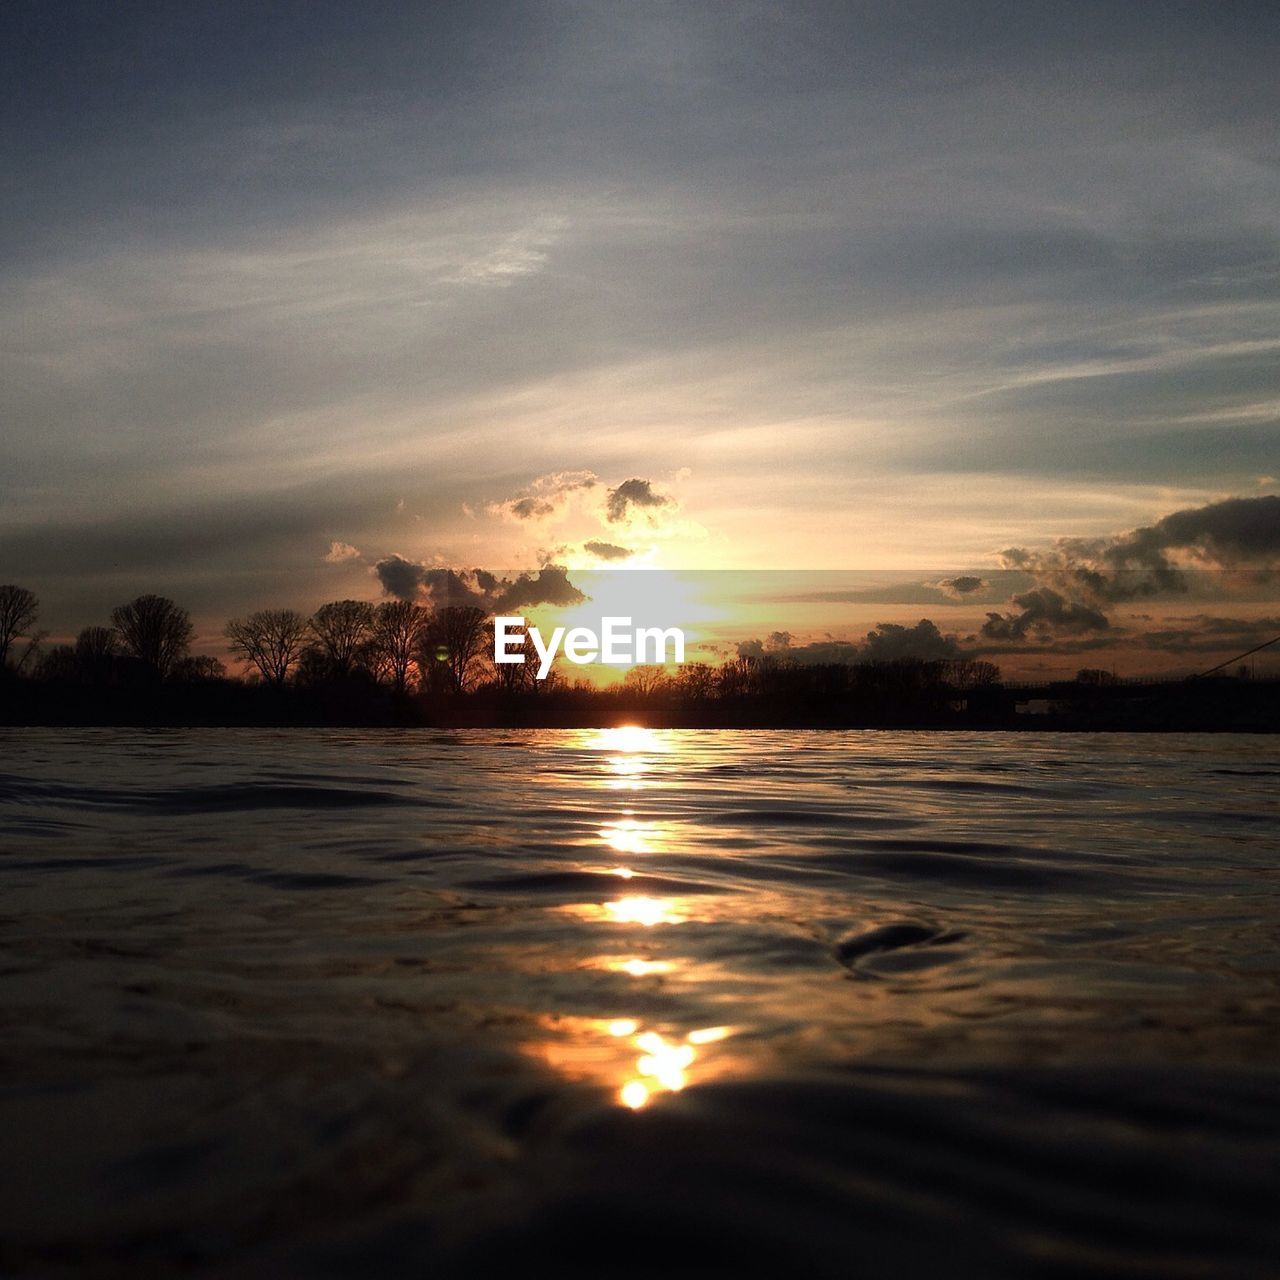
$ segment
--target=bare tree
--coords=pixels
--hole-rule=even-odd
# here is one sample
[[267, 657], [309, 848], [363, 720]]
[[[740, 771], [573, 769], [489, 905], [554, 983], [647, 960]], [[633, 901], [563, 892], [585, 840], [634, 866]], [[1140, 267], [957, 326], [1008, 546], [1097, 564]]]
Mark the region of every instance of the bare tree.
[[14, 584], [0, 585], [0, 670], [7, 665], [10, 651], [14, 641], [28, 634], [38, 615], [39, 600], [34, 593], [27, 589]]
[[941, 660], [938, 664], [939, 674], [942, 681], [955, 689], [972, 689], [994, 685], [999, 682], [1000, 672], [997, 666], [989, 662], [964, 658]]
[[[522, 644], [517, 651], [524, 659], [518, 663], [494, 663], [498, 687], [505, 693], [514, 693], [537, 689], [539, 683], [536, 678], [540, 660], [530, 634], [525, 631]], [[493, 653], [494, 628], [491, 623], [486, 629], [486, 647], [491, 657]], [[513, 646], [508, 644], [508, 653], [513, 653]]]
[[75, 644], [75, 658], [80, 678], [89, 684], [103, 684], [110, 678], [118, 650], [118, 637], [113, 629], [101, 626], [90, 626], [81, 630]]
[[298, 660], [308, 635], [308, 619], [294, 610], [262, 610], [252, 614], [246, 619], [232, 619], [225, 628], [230, 650], [253, 664], [267, 683], [277, 689], [283, 686], [291, 669]]
[[623, 686], [627, 691], [635, 693], [643, 697], [648, 697], [667, 687], [670, 680], [661, 666], [646, 664], [631, 668], [624, 677]]
[[55, 645], [40, 654], [34, 669], [35, 679], [45, 682], [69, 684], [79, 679], [81, 673], [75, 648], [69, 644]]
[[411, 601], [395, 600], [381, 603], [374, 609], [373, 616], [371, 645], [374, 662], [385, 669], [397, 693], [404, 693], [408, 684], [409, 674], [421, 647], [423, 632], [428, 623], [429, 613], [425, 608]]
[[681, 665], [677, 670], [673, 679], [674, 686], [681, 696], [697, 700], [710, 698], [715, 691], [716, 675], [714, 669], [707, 664], [698, 662]]
[[320, 607], [310, 620], [310, 629], [328, 660], [329, 674], [337, 679], [350, 675], [360, 650], [371, 639], [373, 623], [373, 606], [367, 602], [347, 599], [328, 603]]
[[486, 624], [486, 611], [474, 606], [449, 606], [433, 614], [423, 631], [419, 652], [419, 661], [424, 680], [435, 689], [448, 692], [465, 692], [473, 686], [481, 667], [481, 660], [490, 631]]
[[163, 679], [171, 674], [176, 664], [185, 656], [194, 633], [188, 612], [167, 598], [150, 594], [143, 595], [112, 611], [112, 622], [122, 641], [126, 652], [139, 660], [155, 677]]
[[224, 679], [227, 673], [224, 664], [218, 659], [210, 655], [202, 655], [183, 656], [174, 666], [173, 674], [176, 679], [186, 682], [210, 681]]

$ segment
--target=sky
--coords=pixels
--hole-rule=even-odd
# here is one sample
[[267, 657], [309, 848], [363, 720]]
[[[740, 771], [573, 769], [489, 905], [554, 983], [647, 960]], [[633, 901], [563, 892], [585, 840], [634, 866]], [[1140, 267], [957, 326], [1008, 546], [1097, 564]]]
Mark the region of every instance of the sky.
[[[990, 611], [1016, 621], [984, 646], [1077, 652], [1086, 619], [1032, 602], [1037, 624], [1016, 635], [1027, 591], [1047, 588], [1060, 538], [1117, 544], [1175, 514], [1280, 490], [1280, 10], [1272, 3], [489, 3], [89, 3], [10, 0], [0, 17], [0, 115], [5, 195], [0, 205], [0, 580], [27, 584], [42, 597], [44, 626], [67, 636], [144, 590], [187, 605], [210, 652], [226, 617], [273, 604], [308, 609], [337, 596], [380, 598], [415, 567], [901, 571], [902, 589], [808, 625], [803, 644], [929, 618], [978, 645]], [[1110, 627], [1208, 635], [1226, 618], [1263, 632], [1280, 607], [1258, 599], [1235, 611], [1183, 592], [1159, 615], [1116, 600]], [[938, 577], [1016, 569], [1010, 548], [1032, 555], [1031, 573], [984, 600], [918, 597]], [[1232, 546], [1254, 567], [1280, 561], [1265, 533]], [[1238, 566], [1205, 554], [1212, 530], [1180, 550], [1218, 569]], [[1275, 516], [1265, 503], [1246, 513], [1261, 528]]]

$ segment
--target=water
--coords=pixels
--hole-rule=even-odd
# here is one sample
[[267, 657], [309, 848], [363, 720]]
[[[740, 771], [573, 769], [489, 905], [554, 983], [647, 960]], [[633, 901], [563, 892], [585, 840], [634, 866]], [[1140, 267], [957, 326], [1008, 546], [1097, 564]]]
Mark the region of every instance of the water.
[[432, 732], [0, 730], [1, 1268], [46, 1275], [483, 1275], [536, 1260], [563, 1275], [849, 1274], [1243, 1276], [1274, 1274], [1280, 1126], [1280, 915], [1276, 908], [1280, 757], [1274, 738], [643, 731]]

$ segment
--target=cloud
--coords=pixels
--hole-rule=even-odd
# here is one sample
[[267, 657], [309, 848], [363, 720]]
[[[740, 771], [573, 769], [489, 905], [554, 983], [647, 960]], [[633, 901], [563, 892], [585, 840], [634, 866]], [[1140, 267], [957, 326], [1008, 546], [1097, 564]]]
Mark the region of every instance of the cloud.
[[382, 586], [384, 593], [406, 600], [415, 599], [423, 583], [425, 571], [424, 565], [406, 559], [396, 553], [376, 562], [374, 570]]
[[482, 569], [462, 570], [426, 565], [394, 554], [377, 562], [373, 568], [385, 593], [405, 600], [424, 599], [436, 607], [475, 606], [491, 613], [540, 605], [567, 606], [582, 603], [587, 597], [570, 582], [565, 567], [546, 565], [535, 573], [522, 573], [513, 578], [506, 578]]
[[821, 647], [817, 644], [792, 648], [793, 633], [785, 631], [776, 631], [769, 634], [766, 640], [753, 639], [739, 643], [737, 647], [737, 655], [741, 658], [757, 660], [767, 657], [782, 657], [803, 662], [812, 657], [811, 652]]
[[1266, 495], [1258, 497], [1236, 497], [1171, 513], [1154, 523], [1115, 537], [1090, 539], [1062, 538], [1047, 552], [1010, 548], [1001, 554], [1006, 566], [1026, 571], [1058, 590], [1098, 605], [1187, 590], [1186, 567], [1201, 567], [1227, 569], [1261, 567], [1280, 561], [1280, 496]]
[[617, 523], [625, 518], [630, 508], [659, 508], [672, 504], [672, 499], [653, 490], [649, 479], [632, 478], [626, 480], [609, 492], [606, 507], [607, 520], [611, 523]]
[[1280, 495], [1265, 495], [1257, 497], [1234, 497], [1199, 508], [1179, 511], [1165, 517], [1149, 530], [1138, 530], [1130, 538], [1139, 552], [1151, 549], [1182, 548], [1190, 550], [1208, 562], [1226, 567], [1273, 563], [1280, 555]]
[[549, 256], [548, 251], [564, 224], [564, 219], [550, 219], [543, 225], [521, 229], [506, 236], [492, 249], [479, 253], [460, 264], [456, 270], [441, 279], [447, 284], [509, 287], [522, 277], [537, 273], [545, 267]]
[[521, 574], [514, 580], [500, 584], [502, 589], [496, 597], [493, 607], [498, 610], [516, 609], [543, 604], [564, 607], [581, 603], [586, 599], [585, 595], [570, 582], [565, 567], [551, 565], [543, 567], [534, 574]]
[[361, 559], [361, 552], [355, 547], [349, 543], [337, 540], [332, 540], [328, 551], [323, 558], [326, 563], [337, 564]]
[[523, 520], [544, 517], [553, 514], [556, 508], [553, 502], [532, 496], [511, 500], [506, 508], [515, 518]]
[[554, 472], [538, 477], [512, 498], [491, 505], [489, 509], [493, 514], [508, 514], [519, 520], [544, 519], [555, 515], [563, 509], [567, 497], [573, 493], [594, 488], [599, 481], [592, 471], [580, 470]]
[[955, 636], [942, 634], [932, 620], [922, 619], [912, 627], [891, 623], [879, 623], [859, 642], [829, 638], [795, 646], [791, 633], [783, 631], [771, 633], [765, 641], [755, 639], [742, 642], [737, 647], [738, 657], [757, 660], [770, 657], [803, 666], [912, 660], [929, 661], [953, 658], [960, 654], [960, 646]]
[[1168, 652], [1216, 653], [1225, 649], [1241, 651], [1280, 636], [1280, 616], [1245, 618], [1199, 614], [1185, 617], [1168, 618], [1166, 622], [1188, 624], [1147, 631], [1141, 637], [1145, 647]]
[[590, 540], [583, 544], [584, 550], [601, 559], [611, 561], [626, 559], [635, 553], [630, 549], [613, 543], [597, 540]]
[[962, 575], [954, 578], [941, 580], [935, 584], [938, 590], [951, 599], [961, 599], [986, 588], [988, 584], [985, 579], [971, 575]]
[[1021, 612], [1005, 614], [990, 611], [980, 633], [988, 639], [1020, 641], [1031, 635], [1044, 639], [1065, 635], [1079, 635], [1108, 629], [1111, 625], [1105, 614], [1093, 607], [1067, 599], [1051, 588], [1041, 587], [1013, 597], [1012, 602]]
[[910, 659], [930, 661], [955, 657], [959, 651], [955, 636], [943, 635], [930, 619], [922, 619], [912, 627], [889, 623], [880, 623], [867, 634], [862, 650], [864, 660], [880, 662]]
[[[353, 32], [344, 6], [228, 6], [235, 19], [193, 22], [181, 6], [125, 6], [101, 29], [35, 4], [21, 40], [30, 75], [10, 104], [19, 183], [1, 216], [15, 246], [0, 295], [4, 533], [40, 543], [13, 571], [58, 573], [74, 592], [114, 592], [115, 575], [153, 570], [84, 535], [71, 547], [42, 538], [40, 526], [115, 511], [161, 534], [145, 556], [173, 561], [174, 583], [225, 613], [242, 611], [245, 591], [308, 590], [333, 527], [363, 547], [424, 546], [429, 535], [383, 517], [408, 476], [449, 563], [532, 563], [484, 542], [488, 529], [442, 530], [458, 495], [528, 499], [529, 547], [623, 533], [619, 521], [541, 533], [548, 493], [516, 493], [509, 478], [574, 464], [665, 477], [692, 458], [699, 515], [740, 561], [816, 562], [831, 546], [862, 547], [868, 563], [910, 538], [912, 564], [951, 563], [989, 544], [1140, 524], [1156, 483], [1212, 492], [1275, 469], [1275, 333], [1280, 284], [1274, 244], [1275, 172], [1265, 152], [1280, 90], [1272, 65], [1273, 12], [1258, 4], [1162, 6], [1159, 22], [1129, 6], [1091, 6], [1083, 23], [1038, 0], [1007, 22], [997, 6], [771, 5], [768, 20], [725, 24], [712, 5], [504, 6], [501, 40], [484, 6], [370, 5]], [[196, 549], [188, 511], [212, 494], [256, 504], [264, 486], [298, 489], [339, 475], [364, 506], [342, 525], [287, 493], [272, 516], [289, 527], [241, 547], [242, 522], [228, 518], [216, 558]], [[920, 499], [938, 475], [949, 483], [945, 503]], [[70, 585], [87, 555], [105, 565]], [[288, 75], [272, 61], [287, 41]]]
[[1107, 614], [1115, 605], [1133, 600], [1188, 592], [1190, 570], [1211, 569], [1265, 580], [1280, 557], [1280, 495], [1237, 497], [1173, 512], [1153, 523], [1116, 536], [1097, 538], [1061, 538], [1049, 550], [1008, 549], [1001, 554], [1006, 567], [1033, 574], [1039, 586], [1012, 599], [1017, 613], [990, 612], [981, 630], [984, 638], [1018, 642], [1033, 636], [1039, 640], [1106, 630], [1110, 625]]

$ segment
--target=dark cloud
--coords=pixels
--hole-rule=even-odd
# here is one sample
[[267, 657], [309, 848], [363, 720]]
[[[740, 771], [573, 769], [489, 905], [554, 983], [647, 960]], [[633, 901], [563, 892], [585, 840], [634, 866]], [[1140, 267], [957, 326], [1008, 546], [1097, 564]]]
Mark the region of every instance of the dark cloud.
[[525, 492], [498, 505], [491, 510], [505, 511], [519, 520], [541, 519], [554, 515], [560, 507], [560, 500], [573, 491], [592, 488], [599, 482], [593, 472], [582, 470], [556, 472], [541, 476], [532, 482]]
[[609, 561], [614, 561], [626, 559], [635, 553], [630, 549], [616, 544], [598, 540], [591, 540], [584, 543], [584, 550], [601, 559]]
[[847, 665], [860, 661], [864, 657], [858, 644], [850, 641], [826, 639], [793, 646], [789, 632], [775, 632], [765, 641], [755, 639], [738, 643], [736, 651], [738, 657], [753, 660], [771, 659], [784, 661], [795, 665], [810, 666], [834, 664]]
[[949, 579], [944, 579], [936, 584], [937, 588], [945, 595], [953, 599], [962, 599], [987, 587], [988, 583], [981, 577], [970, 575], [962, 575]]
[[[836, 577], [846, 579], [849, 585], [840, 587], [817, 587], [811, 590], [783, 591], [764, 597], [771, 603], [782, 605], [813, 603], [833, 604], [939, 606], [971, 601], [981, 592], [1010, 592], [1035, 585], [1030, 575], [1015, 570], [997, 569], [982, 576], [971, 574], [930, 581], [916, 579], [865, 586], [859, 583], [872, 580], [873, 575], [852, 571]], [[778, 570], [778, 581], [785, 584], [804, 580], [806, 574]], [[827, 583], [832, 577], [831, 573], [813, 574], [815, 578]], [[957, 581], [968, 587], [967, 593], [951, 585]]]
[[861, 643], [829, 638], [795, 646], [791, 633], [783, 631], [771, 633], [765, 641], [755, 639], [740, 643], [737, 648], [738, 657], [758, 660], [769, 657], [800, 665], [849, 664], [863, 662], [887, 662], [907, 660], [931, 661], [956, 657], [961, 653], [956, 637], [942, 634], [932, 620], [923, 619], [910, 627], [891, 623], [880, 623], [869, 632]]
[[965, 648], [963, 656], [967, 658], [989, 658], [1007, 655], [1066, 656], [1105, 650], [1114, 653], [1121, 645], [1120, 639], [1110, 632], [1082, 637], [1051, 639], [1047, 637], [1033, 648], [1028, 648], [1025, 640], [995, 640]]
[[1115, 537], [1091, 539], [1062, 538], [1047, 552], [1010, 548], [1002, 554], [1006, 566], [1028, 572], [1062, 592], [1101, 605], [1187, 590], [1186, 564], [1225, 569], [1263, 568], [1280, 560], [1280, 497], [1274, 495], [1235, 497], [1201, 507], [1174, 512], [1155, 523]]
[[1065, 635], [1076, 635], [1107, 630], [1111, 624], [1105, 614], [1090, 606], [1067, 599], [1051, 588], [1041, 587], [1013, 597], [1012, 602], [1020, 612], [1004, 614], [991, 611], [981, 629], [981, 634], [988, 639], [1021, 641], [1029, 636], [1048, 638]]
[[1109, 628], [1108, 611], [1117, 604], [1140, 599], [1188, 592], [1196, 568], [1268, 580], [1280, 555], [1280, 496], [1266, 495], [1255, 497], [1235, 497], [1169, 514], [1154, 523], [1111, 538], [1064, 538], [1045, 551], [1010, 548], [1001, 555], [1006, 566], [1033, 575], [1039, 586], [1012, 599], [1018, 613], [990, 612], [981, 634], [989, 640], [1016, 641], [1082, 634]]
[[418, 594], [424, 580], [425, 566], [394, 554], [377, 562], [374, 566], [374, 570], [382, 586], [384, 593], [405, 600], [413, 600]]
[[530, 519], [546, 516], [554, 513], [555, 509], [554, 504], [544, 499], [531, 496], [513, 500], [508, 504], [508, 509], [517, 519]]
[[1163, 518], [1153, 527], [1136, 531], [1131, 540], [1139, 548], [1180, 548], [1193, 550], [1209, 562], [1228, 567], [1271, 564], [1280, 557], [1280, 495], [1266, 495], [1252, 498], [1235, 497], [1202, 507], [1175, 512]]
[[566, 569], [551, 564], [533, 573], [521, 573], [512, 578], [481, 569], [461, 570], [426, 565], [392, 554], [376, 563], [374, 569], [385, 593], [405, 600], [424, 599], [436, 607], [475, 606], [491, 613], [540, 605], [567, 606], [582, 603], [587, 597], [570, 582]]
[[906, 659], [935, 660], [955, 657], [960, 652], [955, 636], [943, 635], [930, 619], [922, 619], [912, 627], [882, 622], [867, 634], [862, 650], [863, 657], [870, 661], [894, 661]]
[[497, 584], [501, 589], [497, 594], [493, 606], [495, 610], [508, 610], [544, 604], [563, 607], [582, 603], [587, 597], [571, 583], [565, 568], [555, 565], [542, 567], [534, 574], [521, 574], [513, 581]]
[[1243, 650], [1280, 636], [1280, 616], [1244, 618], [1200, 614], [1181, 618], [1169, 618], [1166, 622], [1187, 624], [1180, 626], [1169, 626], [1144, 632], [1141, 638], [1146, 647], [1167, 652], [1216, 653], [1226, 650]]
[[671, 505], [672, 499], [654, 491], [649, 480], [631, 477], [609, 492], [606, 507], [607, 521], [615, 523], [625, 518], [629, 508], [657, 508]]

